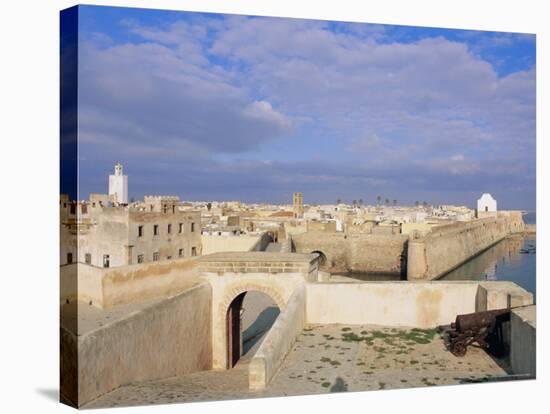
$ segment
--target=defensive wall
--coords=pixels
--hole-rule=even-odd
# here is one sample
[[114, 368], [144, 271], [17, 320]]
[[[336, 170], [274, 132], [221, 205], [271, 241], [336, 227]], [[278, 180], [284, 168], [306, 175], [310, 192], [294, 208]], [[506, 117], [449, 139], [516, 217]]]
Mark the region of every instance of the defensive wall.
[[408, 243], [407, 262], [407, 280], [431, 280], [439, 278], [503, 239], [510, 234], [523, 232], [525, 228], [522, 217], [521, 212], [499, 212], [498, 217], [489, 217], [467, 222], [461, 222], [443, 226], [439, 226], [423, 237], [410, 239]]
[[61, 266], [60, 271], [60, 303], [77, 300], [91, 304], [99, 308], [106, 309], [119, 305], [141, 302], [152, 299], [169, 297], [187, 288], [198, 281], [198, 275], [195, 269], [197, 258], [182, 258], [141, 264], [121, 266], [114, 268], [103, 268], [80, 263]]
[[[212, 369], [211, 324], [211, 288], [207, 283], [203, 283], [175, 296], [135, 310], [114, 321], [89, 331], [73, 331], [61, 325], [61, 399], [76, 406], [80, 406], [123, 385], [136, 381], [165, 378], [205, 370]], [[82, 307], [79, 312], [85, 313], [86, 309]]]
[[295, 252], [306, 253], [319, 252], [323, 254], [326, 259], [322, 269], [331, 272], [391, 273], [403, 273], [405, 270], [408, 236], [404, 235], [347, 234], [343, 233], [327, 233], [314, 231], [291, 236]]

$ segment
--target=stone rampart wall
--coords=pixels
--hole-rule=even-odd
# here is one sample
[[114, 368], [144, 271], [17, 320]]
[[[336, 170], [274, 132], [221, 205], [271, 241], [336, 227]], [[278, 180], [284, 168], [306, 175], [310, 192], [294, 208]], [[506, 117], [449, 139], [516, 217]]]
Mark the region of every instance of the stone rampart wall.
[[[211, 287], [206, 283], [190, 289], [176, 296], [157, 303], [100, 328], [77, 337], [71, 332], [63, 330], [61, 337], [61, 358], [62, 380], [61, 392], [69, 402], [80, 406], [123, 385], [138, 381], [166, 378], [212, 368], [211, 297]], [[79, 352], [63, 352], [77, 349]]]
[[102, 268], [80, 263], [62, 266], [60, 270], [60, 297], [61, 303], [77, 299], [102, 309], [106, 309], [118, 305], [143, 302], [143, 301], [171, 296], [189, 287], [199, 281], [195, 270], [197, 258], [179, 259], [110, 268]]
[[439, 226], [427, 235], [421, 238], [409, 240], [407, 259], [407, 280], [413, 280], [423, 279], [428, 280], [437, 279], [501, 240], [507, 236], [514, 233], [524, 231], [524, 226], [521, 215], [516, 212], [502, 212], [499, 216], [475, 220], [471, 222], [457, 223], [445, 226]]
[[326, 258], [325, 270], [332, 272], [395, 273], [401, 273], [404, 269], [405, 258], [407, 250], [408, 236], [402, 235], [347, 234], [340, 233], [308, 232], [301, 234], [293, 235], [292, 240], [296, 252], [303, 253], [320, 252], [324, 254]]

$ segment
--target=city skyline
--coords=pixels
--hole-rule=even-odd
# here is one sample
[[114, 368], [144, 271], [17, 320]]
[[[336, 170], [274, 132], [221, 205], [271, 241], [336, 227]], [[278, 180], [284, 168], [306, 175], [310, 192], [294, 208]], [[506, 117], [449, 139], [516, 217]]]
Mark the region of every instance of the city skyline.
[[313, 204], [358, 199], [375, 205], [377, 195], [406, 204], [420, 203], [473, 205], [481, 193], [490, 191], [504, 208], [535, 209], [535, 35], [290, 19], [84, 6], [79, 15], [79, 148], [80, 200], [91, 192], [105, 192], [107, 177], [116, 161], [122, 162], [129, 177], [129, 197], [140, 198], [146, 194], [175, 194], [186, 200], [221, 200], [238, 199], [247, 202], [290, 203], [292, 191], [304, 192], [304, 202]]

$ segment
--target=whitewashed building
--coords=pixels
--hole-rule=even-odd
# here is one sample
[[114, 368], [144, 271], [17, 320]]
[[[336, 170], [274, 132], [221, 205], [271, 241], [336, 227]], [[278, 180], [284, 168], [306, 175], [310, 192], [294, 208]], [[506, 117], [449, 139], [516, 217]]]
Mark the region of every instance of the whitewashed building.
[[484, 193], [477, 202], [477, 208], [478, 218], [485, 215], [489, 215], [496, 214], [497, 210], [497, 201], [488, 193]]

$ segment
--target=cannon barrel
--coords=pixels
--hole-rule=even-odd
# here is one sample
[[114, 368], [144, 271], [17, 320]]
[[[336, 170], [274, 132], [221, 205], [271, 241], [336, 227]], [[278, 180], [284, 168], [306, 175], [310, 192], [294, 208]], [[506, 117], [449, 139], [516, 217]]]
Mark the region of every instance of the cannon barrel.
[[467, 347], [475, 342], [480, 346], [484, 348], [490, 348], [495, 354], [504, 354], [505, 348], [502, 339], [502, 322], [506, 322], [510, 320], [510, 308], [505, 309], [499, 309], [468, 314], [458, 315], [455, 322], [451, 324], [451, 331], [449, 332], [450, 350], [454, 355], [460, 357], [466, 355]]
[[463, 332], [468, 330], [484, 328], [484, 327], [488, 328], [492, 326], [495, 322], [497, 318], [509, 316], [510, 309], [496, 309], [498, 310], [485, 311], [468, 314], [458, 315], [454, 324], [454, 328], [452, 325], [450, 326], [458, 331]]

